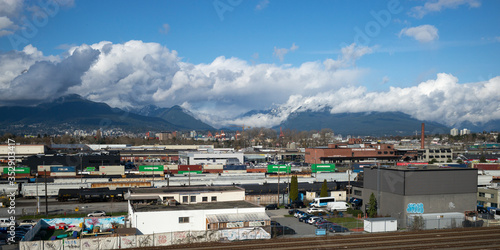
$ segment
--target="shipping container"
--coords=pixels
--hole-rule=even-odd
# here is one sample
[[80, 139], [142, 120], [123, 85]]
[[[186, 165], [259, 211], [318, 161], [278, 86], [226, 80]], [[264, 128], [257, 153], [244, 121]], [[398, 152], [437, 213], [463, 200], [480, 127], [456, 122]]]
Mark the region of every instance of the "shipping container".
[[201, 171], [203, 170], [202, 165], [180, 165], [179, 164], [178, 169], [179, 172], [184, 171]]
[[142, 172], [163, 172], [164, 170], [164, 166], [162, 165], [143, 165], [139, 166], [139, 171]]
[[52, 172], [51, 171], [50, 176], [76, 176], [76, 172]]
[[335, 172], [335, 164], [311, 164], [311, 171], [312, 173], [329, 172]]
[[194, 170], [187, 171], [183, 171], [179, 170], [178, 173], [179, 174], [190, 174], [188, 173], [195, 174], [200, 174], [203, 172], [201, 171], [196, 171], [198, 170], [192, 171]]
[[253, 169], [247, 168], [247, 173], [264, 173], [268, 170], [264, 168], [255, 168]]
[[3, 170], [3, 174], [4, 174], [8, 175], [10, 171], [11, 174], [12, 172], [16, 174], [16, 175], [21, 174], [30, 174], [30, 168], [28, 167], [5, 167]]
[[111, 189], [125, 187], [151, 187], [151, 183], [150, 181], [146, 182], [144, 181], [140, 181], [138, 182], [115, 182], [97, 183], [93, 183], [91, 184], [91, 188], [102, 188], [107, 187]]
[[164, 165], [164, 171], [173, 170], [178, 170], [178, 165], [173, 165], [173, 164], [171, 165]]
[[204, 171], [202, 172], [207, 173], [212, 173], [216, 174], [219, 173], [223, 173], [223, 169], [204, 169]]
[[37, 168], [38, 173], [43, 172], [45, 171], [50, 172], [50, 168], [53, 167], [63, 167], [63, 165], [38, 165]]
[[500, 170], [500, 163], [472, 163], [472, 168], [475, 168], [481, 170]]
[[76, 172], [76, 167], [74, 166], [61, 166], [63, 167], [55, 166], [51, 166], [50, 168], [50, 172]]
[[222, 170], [224, 167], [224, 165], [218, 164], [207, 164], [209, 165], [204, 165], [203, 168], [204, 170], [211, 169], [215, 169], [220, 170], [218, 169]]
[[115, 165], [111, 166], [99, 166], [99, 172], [103, 175], [123, 175], [125, 170], [125, 167], [121, 165]]
[[94, 167], [85, 167], [87, 168], [83, 171], [89, 172], [96, 171], [96, 168]]
[[245, 170], [246, 172], [246, 165], [224, 165], [223, 168], [224, 171], [229, 170]]
[[228, 174], [245, 174], [247, 173], [246, 170], [223, 170], [223, 173]]
[[268, 164], [267, 171], [269, 173], [278, 173], [278, 170], [281, 173], [290, 173], [291, 171], [291, 166], [287, 165], [274, 165], [270, 164], [269, 166]]

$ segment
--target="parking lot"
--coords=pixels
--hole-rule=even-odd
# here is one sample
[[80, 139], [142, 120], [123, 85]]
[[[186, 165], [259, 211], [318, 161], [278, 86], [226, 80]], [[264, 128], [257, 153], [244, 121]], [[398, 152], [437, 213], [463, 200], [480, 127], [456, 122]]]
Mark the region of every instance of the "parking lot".
[[[295, 237], [314, 236], [315, 234], [316, 227], [307, 223], [301, 222], [296, 218], [292, 216], [293, 217], [283, 217], [288, 214], [288, 209], [282, 209], [284, 208], [276, 210], [266, 210], [267, 213], [271, 220], [279, 223], [283, 226], [287, 226], [295, 230], [296, 235], [288, 235], [285, 237]], [[307, 209], [301, 209], [304, 211]]]

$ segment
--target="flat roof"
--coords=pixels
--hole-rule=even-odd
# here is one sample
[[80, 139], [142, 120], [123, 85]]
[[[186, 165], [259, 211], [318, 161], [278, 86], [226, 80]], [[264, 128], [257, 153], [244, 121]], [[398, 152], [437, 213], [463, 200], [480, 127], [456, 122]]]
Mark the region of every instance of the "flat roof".
[[192, 204], [182, 204], [174, 206], [158, 205], [140, 204], [136, 204], [132, 205], [135, 212], [145, 212], [164, 211], [168, 211], [191, 210], [203, 210], [220, 209], [243, 208], [250, 208], [263, 207], [243, 200], [237, 200], [239, 201], [215, 202], [208, 202]]
[[170, 186], [172, 187], [150, 188], [131, 188], [130, 191], [131, 194], [158, 194], [169, 193], [190, 192], [210, 192], [233, 191], [245, 191], [241, 188], [236, 186]]

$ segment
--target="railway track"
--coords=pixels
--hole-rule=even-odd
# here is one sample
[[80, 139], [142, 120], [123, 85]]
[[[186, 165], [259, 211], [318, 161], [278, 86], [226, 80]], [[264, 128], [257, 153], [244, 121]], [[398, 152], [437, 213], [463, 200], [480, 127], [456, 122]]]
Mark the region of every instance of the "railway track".
[[189, 249], [193, 250], [198, 249], [215, 249], [219, 250], [228, 249], [375, 249], [407, 249], [405, 250], [429, 249], [500, 249], [500, 227], [492, 227], [488, 228], [467, 228], [413, 232], [380, 233], [370, 234], [358, 234], [300, 238], [285, 238], [266, 240], [256, 240], [225, 243], [219, 242], [189, 244], [185, 245], [175, 245], [159, 247], [140, 248], [144, 249]]

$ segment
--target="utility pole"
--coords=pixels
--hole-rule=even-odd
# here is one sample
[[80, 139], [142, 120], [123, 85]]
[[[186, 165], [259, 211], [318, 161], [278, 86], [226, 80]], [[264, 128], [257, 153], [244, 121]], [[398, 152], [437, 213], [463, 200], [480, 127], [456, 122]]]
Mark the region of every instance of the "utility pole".
[[37, 215], [39, 214], [40, 206], [40, 202], [38, 190], [38, 173], [36, 173], [36, 188], [37, 204], [37, 209], [36, 213]]
[[278, 169], [278, 186], [277, 184], [278, 190], [277, 189], [278, 194], [278, 200], [277, 204], [279, 208], [280, 202], [280, 166], [279, 164], [277, 165]]
[[45, 199], [46, 213], [47, 218], [48, 216], [48, 202], [47, 187], [47, 177], [46, 170], [44, 170], [44, 174], [45, 188]]

